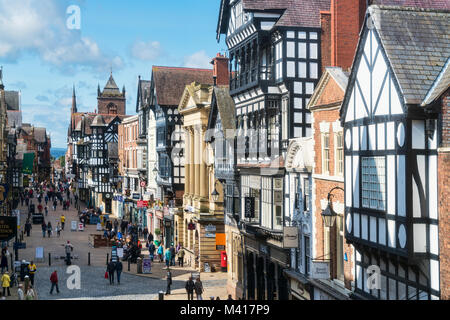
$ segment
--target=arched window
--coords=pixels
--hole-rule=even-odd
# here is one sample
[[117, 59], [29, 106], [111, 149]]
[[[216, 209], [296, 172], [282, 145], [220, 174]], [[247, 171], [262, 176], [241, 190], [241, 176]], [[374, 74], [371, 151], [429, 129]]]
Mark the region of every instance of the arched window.
[[115, 104], [111, 103], [110, 103], [107, 108], [108, 110], [108, 114], [117, 114], [117, 106]]

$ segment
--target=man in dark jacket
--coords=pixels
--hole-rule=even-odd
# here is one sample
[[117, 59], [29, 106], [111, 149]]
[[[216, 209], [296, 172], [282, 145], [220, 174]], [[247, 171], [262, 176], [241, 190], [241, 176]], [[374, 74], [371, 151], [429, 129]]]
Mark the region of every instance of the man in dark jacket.
[[112, 285], [114, 284], [114, 280], [115, 264], [111, 259], [107, 266], [108, 275], [110, 283], [110, 285]]
[[170, 287], [172, 284], [172, 275], [170, 270], [168, 267], [167, 272], [168, 270], [167, 275], [167, 279], [166, 277], [167, 282], [166, 295], [170, 294]]
[[176, 251], [173, 245], [171, 245], [170, 249], [171, 257], [170, 262], [170, 266], [175, 266], [175, 261]]
[[58, 279], [57, 272], [55, 269], [54, 271], [51, 275], [50, 279], [51, 283], [51, 287], [50, 294], [54, 293], [53, 292], [54, 287], [56, 286], [56, 289], [58, 294], [60, 293], [58, 285]]
[[120, 286], [120, 276], [123, 269], [123, 265], [121, 261], [119, 259], [116, 263], [116, 266], [115, 266], [117, 274], [117, 281]]
[[32, 226], [29, 220], [27, 220], [25, 224], [25, 231], [27, 235], [28, 238], [30, 235], [30, 231], [31, 233]]
[[188, 296], [188, 300], [193, 300], [193, 297], [195, 285], [191, 276], [186, 282], [185, 288]]

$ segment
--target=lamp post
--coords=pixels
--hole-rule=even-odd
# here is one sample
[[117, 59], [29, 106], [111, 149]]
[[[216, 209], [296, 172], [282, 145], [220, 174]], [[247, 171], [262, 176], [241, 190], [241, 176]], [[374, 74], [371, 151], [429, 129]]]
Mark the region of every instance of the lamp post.
[[220, 195], [216, 188], [217, 182], [216, 180], [215, 183], [215, 184], [213, 192], [211, 194], [212, 198], [214, 202], [218, 202], [219, 200]]

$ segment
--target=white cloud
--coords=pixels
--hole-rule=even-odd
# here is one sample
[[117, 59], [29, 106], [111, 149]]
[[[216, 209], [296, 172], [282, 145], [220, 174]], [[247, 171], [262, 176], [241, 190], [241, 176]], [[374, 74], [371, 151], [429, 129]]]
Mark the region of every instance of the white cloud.
[[195, 68], [200, 68], [211, 69], [211, 65], [210, 62], [212, 59], [207, 54], [205, 50], [204, 50], [197, 52], [189, 56], [185, 57], [184, 62], [184, 67]]
[[94, 40], [83, 36], [79, 30], [69, 30], [66, 25], [66, 9], [70, 3], [66, 0], [24, 0], [20, 1], [0, 0], [0, 58], [8, 61], [15, 62], [24, 54], [29, 53], [36, 54], [45, 62], [55, 67], [60, 71], [73, 72], [78, 69], [89, 70], [96, 72], [109, 70], [110, 66], [116, 70], [123, 67], [123, 60], [118, 56], [112, 56], [105, 54]]
[[141, 41], [136, 41], [133, 45], [131, 49], [131, 55], [135, 58], [144, 61], [150, 61], [159, 58], [162, 52], [161, 45], [158, 41], [151, 41], [147, 42]]

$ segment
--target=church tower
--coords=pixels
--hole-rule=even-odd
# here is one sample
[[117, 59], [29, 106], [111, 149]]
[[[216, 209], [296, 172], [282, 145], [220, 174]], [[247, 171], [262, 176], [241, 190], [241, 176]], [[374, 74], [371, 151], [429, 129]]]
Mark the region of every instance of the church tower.
[[111, 73], [110, 77], [102, 92], [98, 87], [98, 114], [109, 114], [126, 115], [126, 105], [125, 86], [121, 93], [115, 81]]

